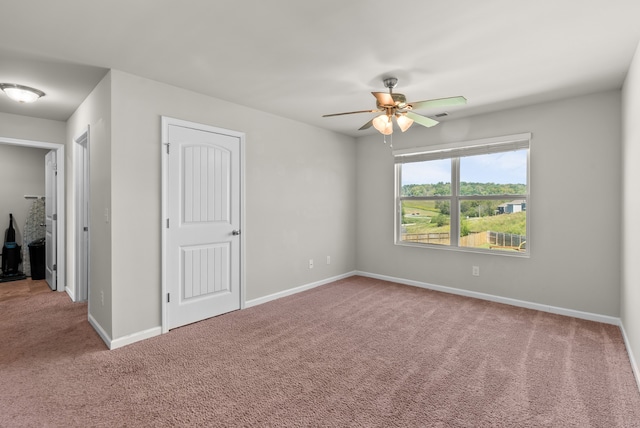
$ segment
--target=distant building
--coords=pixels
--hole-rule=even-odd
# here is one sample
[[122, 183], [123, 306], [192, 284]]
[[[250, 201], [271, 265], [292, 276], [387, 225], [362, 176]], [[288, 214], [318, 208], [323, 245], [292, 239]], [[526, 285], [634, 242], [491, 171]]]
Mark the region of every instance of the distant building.
[[510, 202], [502, 204], [497, 207], [496, 214], [506, 214], [515, 213], [523, 211], [526, 211], [526, 200], [515, 200]]

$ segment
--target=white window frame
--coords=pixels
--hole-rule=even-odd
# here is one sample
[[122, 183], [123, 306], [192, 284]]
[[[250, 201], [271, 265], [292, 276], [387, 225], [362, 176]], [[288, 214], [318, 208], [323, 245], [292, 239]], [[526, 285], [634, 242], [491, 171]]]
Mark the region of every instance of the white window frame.
[[[517, 134], [476, 140], [393, 151], [395, 166], [395, 188], [394, 237], [395, 245], [435, 249], [450, 250], [507, 256], [524, 257], [529, 257], [531, 253], [530, 236], [530, 165], [531, 133]], [[450, 201], [450, 245], [421, 243], [402, 241], [402, 199], [401, 195], [402, 179], [402, 164], [438, 159], [452, 159], [451, 182], [451, 195], [434, 198]], [[460, 201], [467, 200], [495, 200], [497, 196], [501, 199], [508, 199], [525, 198], [527, 209], [526, 231], [527, 241], [524, 251], [515, 252], [459, 246], [460, 222]], [[527, 149], [527, 172], [526, 195], [498, 195], [484, 196], [479, 195], [463, 196], [459, 195], [460, 187], [460, 157]], [[429, 200], [435, 199], [428, 196]]]

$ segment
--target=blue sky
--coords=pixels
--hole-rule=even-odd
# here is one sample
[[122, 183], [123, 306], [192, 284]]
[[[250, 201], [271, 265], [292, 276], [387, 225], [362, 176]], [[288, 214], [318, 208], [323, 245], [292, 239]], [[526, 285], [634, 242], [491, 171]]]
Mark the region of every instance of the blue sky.
[[[460, 158], [462, 182], [470, 182], [508, 184], [526, 184], [527, 153], [525, 149], [520, 151], [504, 152], [485, 155], [464, 157]], [[450, 159], [404, 164], [402, 168], [402, 185], [411, 184], [429, 184], [441, 182], [447, 183], [451, 181], [450, 167], [451, 163]]]

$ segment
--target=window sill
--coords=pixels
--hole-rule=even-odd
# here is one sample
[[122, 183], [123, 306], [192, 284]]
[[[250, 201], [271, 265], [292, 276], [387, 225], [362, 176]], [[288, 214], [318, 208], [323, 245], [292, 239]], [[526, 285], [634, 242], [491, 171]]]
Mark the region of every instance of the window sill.
[[431, 244], [417, 243], [402, 241], [397, 241], [393, 243], [397, 246], [409, 247], [447, 251], [481, 254], [509, 257], [522, 258], [530, 258], [530, 251], [523, 252], [494, 250], [468, 247], [460, 247], [445, 245]]

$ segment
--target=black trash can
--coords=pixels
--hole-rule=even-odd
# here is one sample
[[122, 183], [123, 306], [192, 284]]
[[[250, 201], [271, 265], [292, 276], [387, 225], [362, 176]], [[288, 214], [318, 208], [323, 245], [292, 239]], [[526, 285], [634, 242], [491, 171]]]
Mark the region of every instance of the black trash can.
[[34, 280], [45, 279], [46, 254], [45, 245], [45, 237], [31, 242], [28, 244], [29, 250], [31, 270], [31, 278]]

